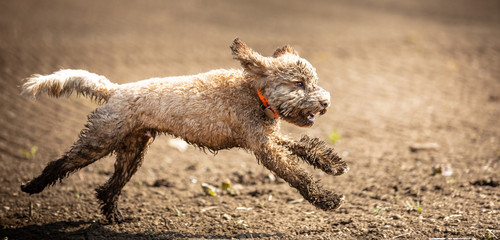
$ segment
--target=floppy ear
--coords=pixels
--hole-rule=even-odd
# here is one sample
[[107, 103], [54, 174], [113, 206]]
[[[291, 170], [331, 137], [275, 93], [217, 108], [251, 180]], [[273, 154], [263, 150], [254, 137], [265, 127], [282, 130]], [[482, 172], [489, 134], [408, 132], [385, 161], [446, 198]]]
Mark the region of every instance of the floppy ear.
[[247, 72], [255, 74], [261, 74], [266, 71], [266, 67], [269, 65], [266, 62], [266, 58], [262, 56], [258, 53], [254, 51], [250, 48], [242, 41], [238, 37], [232, 42], [234, 43], [230, 46], [234, 59], [239, 60], [242, 66]]
[[299, 56], [298, 52], [289, 45], [286, 45], [280, 48], [276, 49], [273, 55], [273, 57], [277, 58], [285, 54], [290, 54], [294, 55]]

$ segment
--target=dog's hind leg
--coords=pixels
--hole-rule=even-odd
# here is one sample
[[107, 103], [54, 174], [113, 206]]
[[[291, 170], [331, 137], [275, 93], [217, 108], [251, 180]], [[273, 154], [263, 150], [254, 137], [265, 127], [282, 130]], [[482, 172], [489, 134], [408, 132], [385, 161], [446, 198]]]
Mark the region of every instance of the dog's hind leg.
[[125, 220], [118, 207], [118, 199], [122, 189], [142, 163], [144, 155], [148, 146], [152, 141], [154, 137], [154, 133], [147, 131], [146, 132], [134, 133], [126, 136], [122, 141], [116, 150], [117, 157], [116, 155], [115, 171], [111, 178], [102, 186], [96, 189], [97, 193], [96, 196], [101, 202], [101, 210], [102, 212], [110, 223], [119, 223]]
[[89, 122], [81, 132], [80, 137], [75, 143], [69, 151], [57, 160], [51, 162], [46, 166], [41, 175], [35, 178], [29, 182], [21, 186], [21, 190], [27, 193], [33, 194], [41, 192], [46, 187], [53, 184], [67, 176], [71, 173], [92, 163], [111, 153], [114, 149], [117, 135], [118, 135], [115, 129], [118, 124], [114, 122], [113, 124], [104, 124], [104, 118], [100, 117], [102, 114], [102, 110], [98, 109], [89, 116]]

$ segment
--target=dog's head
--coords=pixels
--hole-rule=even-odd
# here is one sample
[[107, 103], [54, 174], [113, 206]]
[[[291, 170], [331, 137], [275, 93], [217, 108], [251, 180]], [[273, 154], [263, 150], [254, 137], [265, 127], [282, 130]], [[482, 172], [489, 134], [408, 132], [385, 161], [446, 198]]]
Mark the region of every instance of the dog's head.
[[287, 45], [277, 49], [274, 53], [272, 57], [264, 57], [250, 48], [243, 42], [237, 38], [234, 41], [231, 47], [235, 59], [239, 60], [247, 76], [253, 79], [255, 88], [261, 91], [264, 96], [268, 98], [270, 107], [275, 110], [278, 116], [289, 122], [302, 127], [308, 127], [314, 124], [315, 116], [324, 114], [330, 105], [330, 94], [318, 85], [318, 79], [315, 68], [306, 60], [300, 57], [296, 51], [291, 47]]

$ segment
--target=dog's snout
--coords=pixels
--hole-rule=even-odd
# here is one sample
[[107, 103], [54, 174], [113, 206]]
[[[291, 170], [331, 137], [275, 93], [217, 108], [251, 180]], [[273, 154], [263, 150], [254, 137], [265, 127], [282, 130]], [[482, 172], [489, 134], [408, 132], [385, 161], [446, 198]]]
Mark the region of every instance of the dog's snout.
[[321, 112], [320, 110], [320, 115], [321, 115], [325, 114], [329, 107], [331, 103], [330, 100], [330, 94], [326, 91], [322, 89], [321, 93], [321, 98], [319, 100], [320, 105], [322, 108]]

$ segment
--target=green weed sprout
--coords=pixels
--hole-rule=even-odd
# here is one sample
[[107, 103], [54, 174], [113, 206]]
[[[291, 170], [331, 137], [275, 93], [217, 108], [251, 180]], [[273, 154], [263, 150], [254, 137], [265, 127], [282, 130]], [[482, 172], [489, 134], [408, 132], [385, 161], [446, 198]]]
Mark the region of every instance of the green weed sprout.
[[384, 211], [389, 207], [377, 206], [373, 212], [377, 215], [382, 211]]
[[336, 130], [332, 130], [329, 134], [329, 136], [328, 137], [331, 143], [335, 143], [340, 140], [341, 137], [339, 132]]
[[413, 211], [420, 212], [422, 209], [422, 205], [421, 207], [420, 201], [417, 201], [415, 205], [414, 204], [409, 202], [410, 201], [406, 201], [406, 206], [407, 204], [408, 209]]
[[19, 153], [25, 157], [26, 159], [30, 160], [34, 159], [35, 156], [38, 149], [38, 147], [36, 146], [32, 146], [30, 150], [24, 149], [19, 149]]

